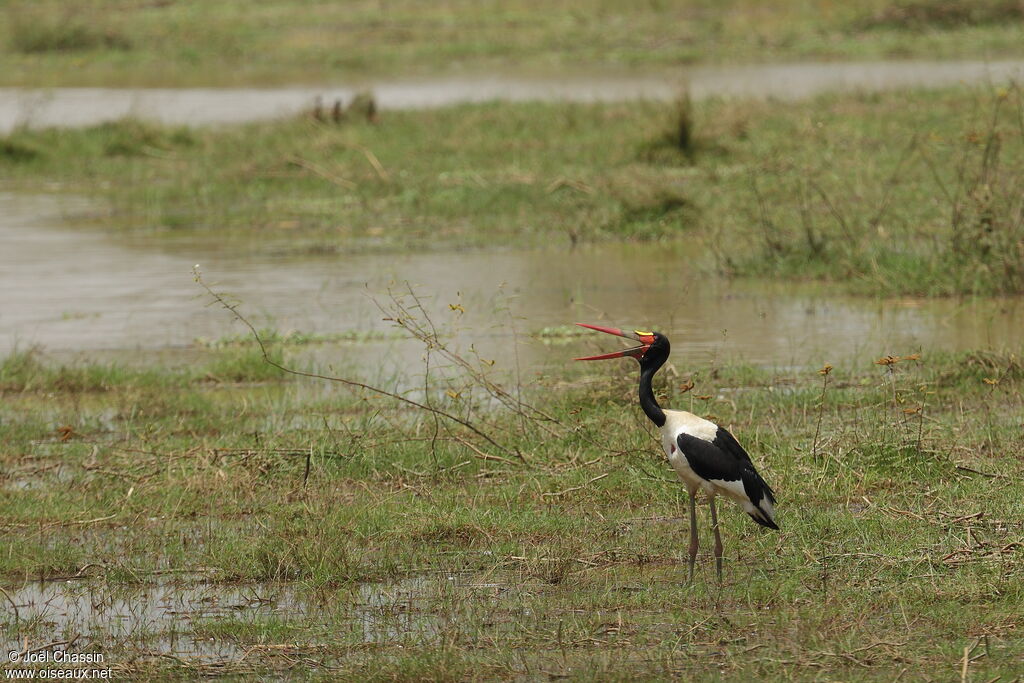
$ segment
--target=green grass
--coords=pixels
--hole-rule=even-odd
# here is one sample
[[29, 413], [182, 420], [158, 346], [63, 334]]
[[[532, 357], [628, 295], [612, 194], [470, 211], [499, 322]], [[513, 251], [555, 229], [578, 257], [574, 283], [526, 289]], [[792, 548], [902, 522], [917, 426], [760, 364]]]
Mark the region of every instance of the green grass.
[[77, 85], [235, 85], [303, 82], [316, 83], [367, 76], [454, 73], [501, 70], [644, 69], [671, 67], [698, 62], [904, 58], [993, 58], [1024, 55], [1024, 22], [1015, 0], [873, 0], [851, 3], [774, 0], [757, 2], [753, 0], [631, 3], [620, 0], [556, 3], [521, 0], [497, 4], [449, 0], [435, 4], [406, 0], [311, 3], [300, 0], [265, 0], [259, 3], [186, 1], [137, 3], [121, 0], [9, 0], [0, 7], [0, 84], [26, 86]]
[[[81, 394], [112, 392], [126, 387], [181, 388], [197, 383], [258, 382], [283, 377], [284, 373], [265, 363], [262, 353], [251, 344], [236, 343], [219, 349], [208, 356], [204, 363], [173, 373], [166, 370], [158, 371], [118, 365], [114, 363], [79, 363], [55, 365], [46, 362], [36, 350], [14, 352], [0, 362], [0, 392], [29, 393], [51, 392]], [[268, 352], [270, 358], [279, 363], [284, 360], [279, 349], [271, 348]]]
[[204, 238], [239, 249], [265, 248], [303, 254], [496, 246], [563, 246], [612, 240], [669, 241], [690, 245], [694, 260], [728, 275], [835, 281], [858, 293], [931, 295], [1017, 293], [1024, 290], [1024, 255], [1017, 246], [1024, 237], [1024, 129], [1020, 89], [961, 88], [867, 95], [831, 95], [789, 105], [725, 100], [694, 103], [544, 104], [488, 104], [386, 114], [380, 124], [327, 125], [305, 118], [228, 128], [191, 129], [159, 126], [128, 120], [81, 130], [18, 130], [0, 140], [0, 166], [11, 189], [31, 190], [40, 184], [103, 198], [111, 212], [96, 219], [104, 226]]
[[[110, 622], [97, 617], [88, 636], [125, 675], [174, 678], [206, 673], [328, 675], [387, 680], [471, 680], [563, 674], [580, 680], [685, 678], [867, 681], [926, 671], [937, 680], [957, 679], [968, 647], [970, 680], [1010, 679], [1020, 671], [1024, 645], [1016, 631], [1024, 583], [1024, 507], [1019, 496], [1024, 448], [1019, 426], [1023, 372], [1016, 356], [928, 353], [887, 366], [864, 363], [832, 369], [826, 389], [815, 369], [781, 372], [731, 364], [694, 368], [689, 392], [678, 378], [657, 383], [665, 404], [716, 418], [741, 438], [778, 494], [781, 533], [763, 531], [730, 505], [721, 512], [727, 559], [724, 584], [715, 582], [705, 507], [699, 508], [703, 544], [695, 584], [686, 585], [686, 500], [635, 402], [635, 368], [627, 363], [595, 366], [541, 379], [526, 395], [549, 415], [543, 422], [449, 398], [434, 405], [457, 413], [502, 444], [502, 451], [460, 427], [369, 396], [318, 392], [308, 379], [228, 385], [203, 380], [204, 370], [52, 367], [17, 355], [5, 361], [0, 408], [0, 578], [8, 594], [28, 580], [76, 576], [92, 609], [114, 609], [139, 591], [221, 596], [222, 604], [199, 598], [179, 615], [131, 624], [129, 637], [104, 637]], [[141, 656], [170, 633], [234, 648], [223, 663]], [[22, 604], [19, 617], [0, 612], [5, 637], [12, 641], [58, 639], [39, 608]], [[74, 373], [108, 379], [70, 384], [57, 378]]]
[[[260, 338], [266, 345], [281, 346], [302, 346], [320, 344], [334, 344], [342, 342], [361, 343], [374, 342], [405, 337], [399, 332], [389, 332], [366, 330], [355, 330], [338, 333], [308, 333], [297, 330], [280, 332], [272, 328], [258, 331]], [[215, 339], [197, 339], [196, 344], [202, 347], [216, 349], [225, 349], [252, 346], [254, 342], [251, 333], [225, 336]]]

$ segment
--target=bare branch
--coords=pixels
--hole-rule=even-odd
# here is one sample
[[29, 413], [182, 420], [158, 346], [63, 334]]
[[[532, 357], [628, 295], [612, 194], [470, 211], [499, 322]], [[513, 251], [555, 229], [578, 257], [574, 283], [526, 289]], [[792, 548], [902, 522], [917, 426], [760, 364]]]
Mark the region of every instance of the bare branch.
[[236, 304], [229, 303], [221, 294], [213, 290], [203, 279], [198, 267], [193, 267], [194, 280], [217, 302], [247, 327], [258, 345], [264, 362], [288, 374], [336, 382], [391, 398], [397, 401], [456, 423], [464, 427], [505, 453], [524, 459], [521, 453], [502, 444], [469, 422], [450, 413], [424, 404], [396, 393], [358, 381], [346, 378], [330, 376], [297, 370], [282, 365], [271, 358], [259, 333], [251, 322], [238, 311]]

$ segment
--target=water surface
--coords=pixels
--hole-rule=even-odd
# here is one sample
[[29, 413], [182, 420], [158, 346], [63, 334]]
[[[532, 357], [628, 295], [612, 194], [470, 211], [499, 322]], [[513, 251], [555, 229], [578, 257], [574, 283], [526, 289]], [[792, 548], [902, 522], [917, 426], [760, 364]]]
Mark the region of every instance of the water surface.
[[1020, 299], [875, 299], [846, 296], [827, 287], [720, 280], [700, 270], [685, 245], [608, 245], [593, 248], [308, 256], [301, 257], [237, 251], [213, 244], [168, 244], [157, 238], [133, 238], [128, 244], [121, 237], [63, 227], [62, 212], [82, 210], [82, 203], [58, 204], [53, 198], [0, 197], [0, 353], [37, 344], [50, 351], [89, 354], [130, 349], [194, 348], [195, 341], [242, 334], [246, 331], [226, 310], [213, 304], [194, 281], [191, 268], [198, 263], [210, 285], [241, 302], [240, 308], [256, 326], [326, 335], [379, 332], [383, 340], [329, 345], [318, 350], [320, 359], [344, 365], [354, 364], [405, 374], [422, 367], [422, 345], [393, 339], [395, 328], [379, 306], [390, 307], [389, 289], [402, 295], [411, 287], [447, 338], [464, 350], [471, 347], [504, 368], [540, 369], [586, 352], [616, 348], [616, 340], [597, 333], [553, 341], [541, 332], [583, 321], [626, 327], [653, 327], [670, 335], [676, 366], [729, 360], [776, 366], [805, 366], [935, 349], [1018, 349], [1024, 341], [1024, 308]]
[[174, 124], [194, 125], [243, 122], [287, 116], [311, 108], [318, 95], [330, 104], [336, 99], [348, 102], [356, 92], [371, 89], [381, 109], [416, 109], [486, 101], [621, 101], [641, 98], [659, 100], [675, 99], [685, 88], [692, 98], [735, 97], [799, 99], [830, 91], [877, 91], [913, 87], [937, 87], [960, 83], [975, 84], [1005, 82], [1024, 78], [1024, 61], [896, 61], [770, 64], [729, 66], [695, 66], [649, 73], [603, 73], [534, 77], [497, 75], [450, 77], [433, 79], [368, 81], [351, 84], [278, 88], [134, 88], [54, 88], [46, 89], [0, 88], [0, 134], [19, 126], [81, 126], [132, 116]]
[[[417, 575], [393, 582], [364, 582], [351, 588], [316, 589], [293, 583], [219, 584], [190, 580], [195, 571], [177, 575], [165, 575], [150, 583], [115, 585], [89, 579], [27, 582], [19, 586], [5, 588], [4, 604], [14, 627], [2, 643], [5, 652], [24, 649], [26, 633], [17, 638], [20, 629], [33, 633], [43, 630], [49, 643], [76, 642], [75, 652], [91, 651], [94, 644], [102, 651], [121, 648], [143, 655], [170, 655], [204, 663], [241, 661], [251, 650], [301, 648], [295, 638], [316, 637], [318, 627], [335, 622], [351, 642], [379, 644], [436, 641], [441, 625], [436, 597], [448, 595], [484, 597], [514, 584], [496, 583], [492, 576], [482, 583], [476, 574], [443, 572]], [[244, 636], [247, 630], [258, 633], [260, 624], [293, 626], [295, 630], [266, 643], [266, 636]], [[525, 578], [517, 577], [514, 585], [521, 589]], [[108, 654], [108, 664], [117, 659]]]

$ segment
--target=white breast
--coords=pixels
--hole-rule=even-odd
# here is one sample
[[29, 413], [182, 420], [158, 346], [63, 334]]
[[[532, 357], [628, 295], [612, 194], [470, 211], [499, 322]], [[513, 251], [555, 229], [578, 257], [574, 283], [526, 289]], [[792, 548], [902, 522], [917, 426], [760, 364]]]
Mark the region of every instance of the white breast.
[[714, 423], [688, 412], [666, 410], [666, 423], [660, 428], [663, 448], [670, 463], [687, 486], [691, 494], [699, 488], [703, 488], [711, 492], [710, 484], [697, 475], [690, 467], [685, 457], [678, 449], [676, 442], [679, 433], [685, 433], [710, 442], [714, 440], [719, 427]]

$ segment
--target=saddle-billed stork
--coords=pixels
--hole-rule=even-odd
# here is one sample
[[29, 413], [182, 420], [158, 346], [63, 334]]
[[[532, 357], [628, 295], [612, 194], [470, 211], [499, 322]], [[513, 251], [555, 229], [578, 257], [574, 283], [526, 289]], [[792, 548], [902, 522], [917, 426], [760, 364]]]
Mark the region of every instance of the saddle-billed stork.
[[660, 430], [663, 447], [670, 463], [686, 486], [689, 494], [690, 511], [689, 577], [692, 581], [698, 545], [696, 517], [696, 494], [702, 490], [708, 494], [712, 526], [714, 531], [716, 568], [720, 581], [722, 577], [722, 546], [714, 498], [720, 494], [734, 501], [758, 524], [775, 530], [779, 528], [774, 519], [774, 493], [756, 470], [747, 452], [725, 428], [689, 412], [662, 409], [657, 402], [652, 387], [652, 378], [670, 356], [670, 344], [668, 338], [657, 332], [635, 331], [631, 333], [615, 328], [576, 323], [582, 327], [638, 341], [640, 345], [629, 349], [576, 359], [586, 361], [628, 357], [634, 357], [640, 364], [639, 401], [645, 414]]

